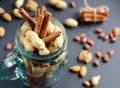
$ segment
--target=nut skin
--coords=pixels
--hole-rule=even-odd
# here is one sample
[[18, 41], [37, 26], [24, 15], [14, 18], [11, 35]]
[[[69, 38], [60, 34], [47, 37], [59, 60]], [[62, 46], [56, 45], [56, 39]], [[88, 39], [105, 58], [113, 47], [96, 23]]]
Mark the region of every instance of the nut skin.
[[81, 39], [81, 43], [85, 44], [87, 41], [88, 40], [87, 37], [85, 37]]
[[100, 33], [99, 36], [99, 38], [104, 38], [105, 34], [106, 33]]
[[5, 50], [11, 50], [12, 48], [12, 44], [11, 43], [7, 43], [5, 48], [7, 49]]
[[112, 57], [114, 54], [114, 50], [110, 50], [108, 53], [109, 57]]
[[81, 34], [80, 35], [81, 39], [85, 37], [87, 36], [85, 35], [87, 34], [83, 33]]
[[103, 29], [101, 28], [97, 28], [96, 31], [96, 33], [102, 33], [103, 31]]
[[118, 38], [117, 40], [117, 37], [113, 37], [111, 40], [111, 42], [117, 42]]
[[78, 35], [74, 36], [73, 40], [76, 41], [80, 42], [81, 40], [80, 36], [76, 36]]
[[93, 66], [98, 67], [100, 64], [98, 60], [96, 60], [93, 62]]
[[97, 51], [96, 54], [97, 57], [100, 58], [102, 57], [102, 53], [99, 51]]
[[103, 62], [108, 62], [109, 60], [109, 56], [110, 55], [106, 54], [105, 55], [104, 54], [102, 58]]
[[88, 50], [90, 49], [90, 45], [86, 43], [85, 45], [84, 43], [83, 49]]
[[70, 1], [70, 5], [73, 9], [76, 5], [75, 1]]
[[94, 46], [94, 41], [90, 39], [89, 40], [88, 38], [87, 43], [92, 46], [93, 44]]
[[89, 81], [84, 81], [83, 84], [85, 87], [90, 87], [91, 85]]
[[108, 34], [110, 36], [108, 37], [112, 39], [114, 36], [112, 32], [111, 32]]
[[105, 35], [103, 39], [105, 40], [103, 41], [105, 41], [109, 39], [109, 35]]

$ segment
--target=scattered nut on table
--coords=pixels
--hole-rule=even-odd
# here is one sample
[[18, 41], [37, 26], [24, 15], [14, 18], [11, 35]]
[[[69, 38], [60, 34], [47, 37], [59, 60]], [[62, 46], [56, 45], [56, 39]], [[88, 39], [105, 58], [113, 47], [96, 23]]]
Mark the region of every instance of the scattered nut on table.
[[1, 26], [0, 29], [0, 37], [4, 37], [5, 35], [5, 28]]
[[2, 18], [7, 21], [9, 22], [12, 21], [12, 16], [8, 13], [6, 12], [2, 14]]
[[24, 1], [25, 0], [16, 0], [15, 3], [15, 7], [19, 8], [23, 5]]
[[78, 56], [78, 60], [82, 62], [89, 63], [92, 59], [93, 56], [92, 53], [87, 50], [84, 50], [80, 51], [80, 52]]
[[116, 38], [119, 34], [120, 36], [120, 28], [119, 27], [115, 27], [113, 30], [113, 33]]
[[75, 66], [71, 66], [69, 69], [70, 71], [75, 72], [79, 72], [81, 68], [79, 65], [73, 65]]
[[55, 6], [55, 7], [59, 9], [63, 9], [67, 8], [67, 3], [66, 2], [62, 0], [58, 0]]
[[38, 6], [38, 3], [37, 2], [32, 0], [28, 0], [25, 6], [26, 8], [27, 9], [31, 11], [35, 11]]
[[86, 66], [82, 66], [80, 70], [79, 74], [81, 77], [85, 77], [87, 74], [87, 67]]
[[0, 7], [0, 14], [3, 14], [5, 12], [4, 8]]
[[65, 23], [66, 26], [73, 28], [78, 26], [78, 21], [76, 19], [72, 18], [67, 18], [64, 23]]
[[20, 9], [16, 8], [13, 10], [13, 15], [18, 18], [23, 18], [21, 14], [20, 14], [18, 10]]
[[92, 86], [97, 86], [98, 85], [101, 78], [101, 76], [99, 75], [95, 76], [93, 76], [90, 81]]

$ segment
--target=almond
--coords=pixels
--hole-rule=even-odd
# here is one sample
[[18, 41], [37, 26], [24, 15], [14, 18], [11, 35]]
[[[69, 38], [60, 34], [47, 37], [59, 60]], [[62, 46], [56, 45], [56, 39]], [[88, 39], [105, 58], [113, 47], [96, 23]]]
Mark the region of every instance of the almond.
[[5, 28], [4, 27], [0, 27], [0, 37], [3, 37], [5, 34]]
[[1, 6], [0, 9], [0, 14], [3, 14], [5, 11]]
[[2, 18], [7, 21], [9, 22], [12, 21], [12, 18], [10, 14], [6, 12], [2, 14]]
[[113, 33], [116, 38], [120, 33], [120, 28], [118, 27], [116, 27], [113, 29]]
[[82, 66], [79, 74], [80, 74], [81, 77], [85, 77], [87, 74], [87, 67], [86, 66]]
[[75, 65], [71, 67], [70, 66], [70, 71], [75, 72], [79, 72], [81, 67], [79, 65]]

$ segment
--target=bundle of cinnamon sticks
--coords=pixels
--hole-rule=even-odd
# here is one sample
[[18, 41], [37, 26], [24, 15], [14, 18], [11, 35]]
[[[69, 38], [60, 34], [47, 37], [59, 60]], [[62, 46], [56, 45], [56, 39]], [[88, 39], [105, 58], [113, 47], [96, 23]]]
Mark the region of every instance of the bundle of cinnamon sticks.
[[54, 41], [59, 35], [60, 37], [61, 32], [59, 31], [47, 36], [47, 29], [49, 28], [47, 28], [52, 15], [49, 11], [46, 11], [41, 8], [37, 8], [36, 13], [36, 19], [35, 20], [22, 8], [20, 8], [19, 11], [20, 13], [26, 21], [31, 27], [33, 31], [37, 33], [39, 37], [43, 40], [45, 44], [47, 44], [51, 41]]
[[102, 22], [107, 20], [108, 13], [109, 11], [103, 8], [95, 8], [97, 9], [93, 8], [82, 8], [81, 10], [80, 17], [80, 21], [83, 23], [95, 22], [93, 23], [97, 22]]

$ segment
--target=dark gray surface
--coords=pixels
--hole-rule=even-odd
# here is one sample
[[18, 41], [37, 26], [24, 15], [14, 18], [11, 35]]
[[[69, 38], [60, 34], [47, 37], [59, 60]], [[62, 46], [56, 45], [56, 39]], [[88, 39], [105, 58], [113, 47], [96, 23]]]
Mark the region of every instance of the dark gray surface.
[[[120, 48], [120, 39], [118, 36], [118, 42], [112, 44], [107, 41], [105, 41], [105, 42], [100, 39], [97, 38], [98, 35], [94, 33], [95, 29], [98, 27], [99, 27], [103, 28], [105, 33], [112, 31], [112, 29], [116, 26], [120, 26], [120, 1], [118, 0], [94, 0], [88, 0], [90, 5], [95, 6], [99, 6], [104, 4], [109, 6], [110, 8], [110, 12], [108, 18], [108, 19], [106, 22], [98, 24], [82, 24], [80, 23], [78, 27], [73, 29], [65, 27], [68, 35], [69, 42], [68, 47], [68, 54], [69, 64], [67, 64], [62, 75], [57, 83], [52, 87], [50, 88], [85, 88], [81, 85], [84, 80], [89, 80], [92, 76], [100, 74], [102, 77], [98, 86], [95, 87], [98, 88], [115, 88], [120, 86], [120, 60], [119, 56]], [[68, 69], [69, 69], [70, 66], [75, 65], [77, 64], [81, 66], [85, 64], [82, 64], [77, 61], [77, 56], [80, 50], [82, 50], [83, 45], [82, 45], [77, 42], [73, 42], [73, 37], [76, 35], [78, 35], [82, 33], [86, 33], [88, 37], [94, 40], [95, 41], [95, 45], [91, 47], [90, 51], [94, 54], [98, 50], [102, 51], [104, 54], [110, 50], [111, 49], [113, 49], [115, 51], [115, 55], [112, 57], [108, 63], [103, 63], [100, 58], [99, 60], [100, 62], [100, 66], [97, 68], [93, 67], [92, 64], [93, 60], [97, 59], [94, 55], [94, 57], [90, 64], [85, 65], [88, 67], [88, 73], [86, 77], [82, 78], [81, 78], [76, 74], [70, 73]], [[20, 24], [21, 20], [18, 19], [14, 17], [12, 22], [6, 22], [0, 18], [0, 26], [4, 26], [6, 29], [6, 36], [2, 38], [0, 38], [0, 58], [4, 58], [7, 52], [9, 52], [4, 49], [6, 43], [10, 42], [13, 44], [16, 31], [18, 25]], [[51, 7], [47, 4], [47, 0], [36, 0], [39, 4], [39, 6], [44, 5], [46, 5], [47, 6], [49, 11], [52, 12], [54, 17], [55, 17], [63, 23], [65, 19], [69, 17], [73, 17], [78, 18], [78, 12], [80, 7], [84, 6], [82, 0], [75, 0], [76, 4], [76, 7], [74, 8], [70, 8], [68, 4], [68, 8], [64, 10], [58, 10]], [[14, 81], [0, 81], [0, 88], [26, 88], [19, 79]], [[0, 0], [0, 6], [1, 6], [8, 12], [12, 14], [12, 11], [14, 7], [14, 1], [16, 0]], [[29, 14], [33, 15], [35, 13], [33, 12], [29, 12]], [[68, 2], [69, 4], [70, 0], [64, 0]]]

